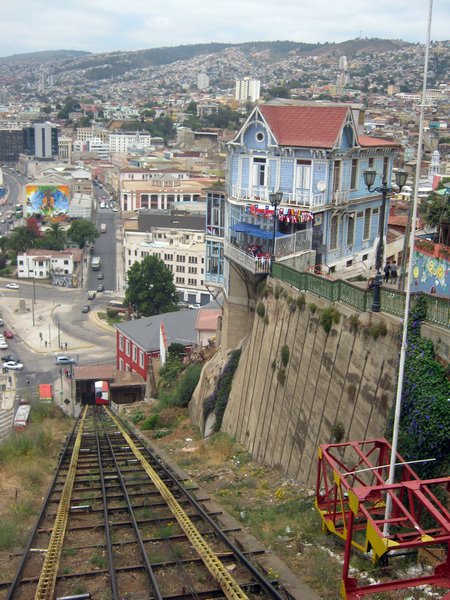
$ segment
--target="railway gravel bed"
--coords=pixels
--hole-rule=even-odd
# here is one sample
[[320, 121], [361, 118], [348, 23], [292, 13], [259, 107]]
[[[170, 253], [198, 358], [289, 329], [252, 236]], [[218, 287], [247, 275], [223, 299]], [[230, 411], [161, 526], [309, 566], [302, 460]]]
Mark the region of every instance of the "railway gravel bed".
[[86, 407], [76, 423], [63, 448], [53, 481], [23, 555], [10, 558], [17, 573], [12, 580], [0, 582], [0, 600], [90, 598], [102, 600], [131, 600], [208, 598], [290, 599], [289, 593], [278, 588], [276, 581], [270, 581], [258, 561], [258, 552], [251, 555], [241, 550], [236, 542], [237, 528], [221, 525], [220, 510], [208, 510], [208, 497], [178, 479], [168, 466], [128, 428], [126, 424], [104, 407]]

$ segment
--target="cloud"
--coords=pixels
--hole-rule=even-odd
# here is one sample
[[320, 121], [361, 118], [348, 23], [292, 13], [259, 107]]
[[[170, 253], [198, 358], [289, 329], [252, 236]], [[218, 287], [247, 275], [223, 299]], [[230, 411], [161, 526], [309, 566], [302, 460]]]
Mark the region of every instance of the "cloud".
[[[128, 50], [214, 41], [225, 42], [239, 42], [265, 40], [290, 40], [307, 43], [342, 41], [359, 37], [380, 37], [422, 42], [426, 40], [428, 9], [426, 2], [415, 3], [410, 0], [347, 0], [341, 3], [334, 0], [316, 0], [309, 2], [294, 0], [267, 0], [263, 3], [258, 0], [189, 0], [167, 0], [161, 3], [146, 2], [139, 0], [65, 0], [64, 4], [53, 0], [19, 0], [8, 3], [2, 10], [2, 34], [3, 48], [8, 50], [8, 54], [27, 51], [66, 48], [95, 51]], [[450, 28], [450, 3], [446, 0], [438, 0], [434, 3], [432, 39], [447, 39]]]

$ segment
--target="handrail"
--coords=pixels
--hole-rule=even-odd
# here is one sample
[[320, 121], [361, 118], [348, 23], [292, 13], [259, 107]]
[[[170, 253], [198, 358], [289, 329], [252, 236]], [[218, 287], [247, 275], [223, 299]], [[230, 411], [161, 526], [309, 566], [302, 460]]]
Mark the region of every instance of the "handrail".
[[[332, 280], [311, 272], [301, 272], [280, 263], [274, 263], [273, 268], [273, 276], [287, 283], [300, 290], [310, 292], [331, 302], [340, 301], [362, 312], [368, 310], [372, 303], [372, 291], [362, 289], [356, 285], [344, 280]], [[413, 305], [419, 297], [424, 297], [427, 307], [425, 321], [450, 330], [450, 299], [439, 297], [421, 292], [412, 293]], [[405, 293], [394, 289], [381, 287], [381, 311], [390, 314], [401, 317], [404, 313]]]

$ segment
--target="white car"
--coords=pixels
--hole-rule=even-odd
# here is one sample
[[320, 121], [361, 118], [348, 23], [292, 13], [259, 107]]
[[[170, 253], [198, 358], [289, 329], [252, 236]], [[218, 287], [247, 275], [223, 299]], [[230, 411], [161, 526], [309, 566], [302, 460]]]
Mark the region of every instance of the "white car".
[[8, 348], [8, 344], [3, 340], [0, 340], [0, 349], [6, 349]]
[[5, 368], [9, 370], [22, 370], [23, 368], [23, 364], [19, 362], [15, 361], [8, 361], [3, 363], [3, 368]]
[[61, 356], [57, 356], [55, 360], [55, 364], [60, 365], [74, 365], [76, 364], [76, 360], [70, 357], [59, 355]]
[[117, 207], [113, 207], [112, 210], [114, 212], [118, 212], [118, 208]]
[[16, 283], [8, 283], [7, 285], [6, 283], [6, 288], [11, 289], [19, 289], [19, 285]]

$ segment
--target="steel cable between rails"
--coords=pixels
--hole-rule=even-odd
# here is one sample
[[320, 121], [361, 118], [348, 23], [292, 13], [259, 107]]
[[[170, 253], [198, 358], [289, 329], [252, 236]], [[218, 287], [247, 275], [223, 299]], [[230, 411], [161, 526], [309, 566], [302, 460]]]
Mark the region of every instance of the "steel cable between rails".
[[103, 427], [105, 438], [108, 444], [111, 455], [117, 474], [121, 488], [127, 504], [127, 507], [135, 534], [139, 545], [149, 580], [153, 588], [154, 596], [157, 600], [163, 600], [153, 569], [149, 561], [142, 538], [140, 534], [138, 525], [135, 517], [133, 508], [127, 491], [125, 482], [123, 477], [109, 436], [106, 430], [105, 424], [102, 418], [100, 418]]
[[207, 543], [162, 480], [140, 451], [128, 433], [121, 424], [109, 410], [105, 409], [114, 423], [121, 432], [135, 455], [169, 506], [177, 521], [200, 556], [213, 577], [218, 581], [226, 597], [230, 600], [249, 600], [248, 597]]
[[94, 407], [94, 418], [95, 434], [100, 477], [102, 491], [103, 505], [103, 510], [105, 525], [105, 533], [107, 546], [108, 564], [108, 568], [110, 579], [111, 589], [113, 600], [121, 600], [118, 592], [116, 574], [114, 568], [113, 553], [111, 539], [107, 498], [103, 467], [102, 456], [97, 424], [97, 414], [96, 407]]
[[117, 416], [117, 419], [122, 425], [124, 429], [129, 431], [131, 436], [134, 436], [143, 447], [150, 459], [158, 463], [158, 464], [172, 483], [176, 485], [179, 490], [198, 512], [202, 519], [206, 521], [212, 528], [216, 534], [235, 555], [240, 561], [251, 573], [260, 587], [269, 594], [270, 598], [274, 600], [285, 600], [285, 595], [281, 595], [273, 586], [257, 569], [227, 536], [223, 532], [217, 524], [204, 509], [199, 503], [188, 491], [185, 487], [181, 485], [175, 476], [171, 471], [151, 449], [124, 423]]

